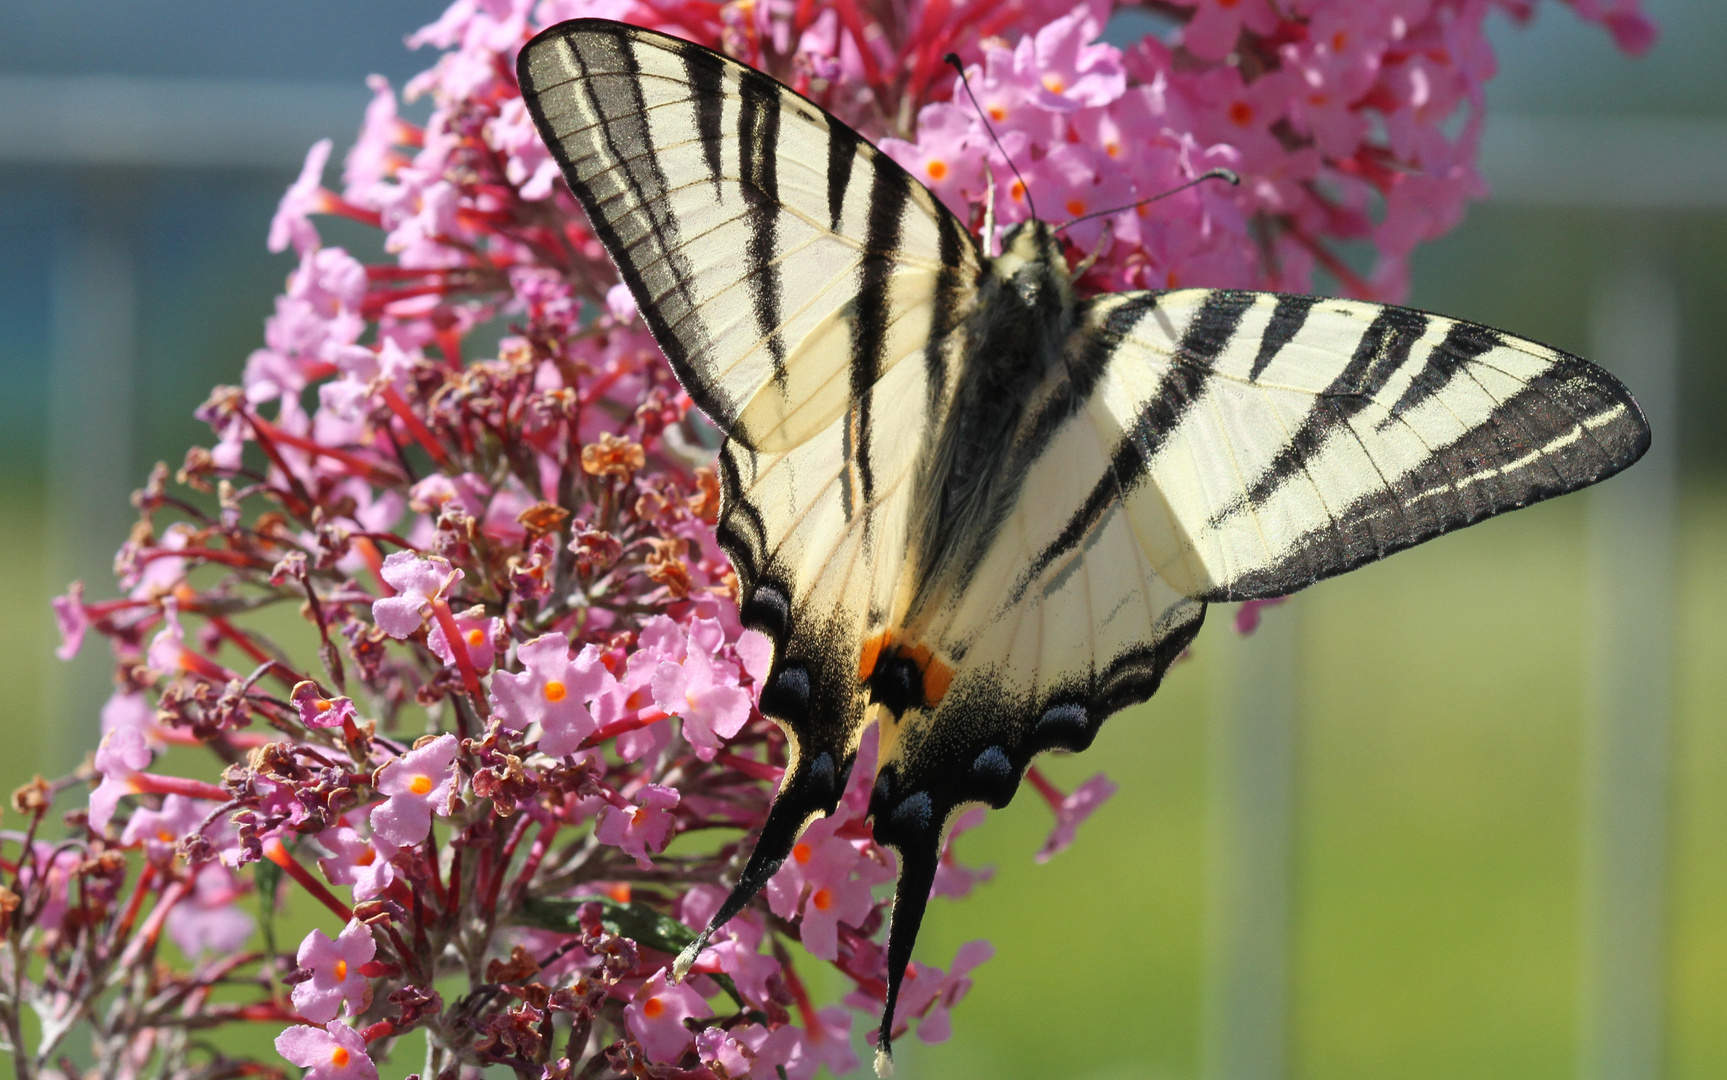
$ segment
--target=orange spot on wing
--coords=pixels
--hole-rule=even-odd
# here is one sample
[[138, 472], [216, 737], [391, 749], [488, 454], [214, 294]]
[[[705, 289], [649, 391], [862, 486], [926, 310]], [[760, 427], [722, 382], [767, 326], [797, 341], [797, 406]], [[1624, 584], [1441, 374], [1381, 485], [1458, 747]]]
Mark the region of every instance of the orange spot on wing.
[[883, 649], [891, 643], [891, 634], [886, 630], [866, 640], [860, 654], [858, 678], [860, 682], [868, 680], [873, 673], [880, 659]]

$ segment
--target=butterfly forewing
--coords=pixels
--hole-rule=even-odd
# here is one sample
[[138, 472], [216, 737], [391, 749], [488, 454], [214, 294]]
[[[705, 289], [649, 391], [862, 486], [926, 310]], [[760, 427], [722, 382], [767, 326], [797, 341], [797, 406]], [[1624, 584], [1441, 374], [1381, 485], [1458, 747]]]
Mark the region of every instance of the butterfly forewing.
[[1472, 522], [1594, 483], [1634, 462], [1647, 445], [1649, 431], [1633, 399], [1616, 380], [1574, 356], [1475, 324], [1369, 302], [1210, 290], [1116, 295], [1093, 303], [1132, 317], [1085, 416], [1113, 446], [1111, 477], [1096, 482], [1098, 501], [1119, 492], [1142, 544], [1162, 577], [1189, 595], [1210, 601], [1279, 596]]
[[953, 218], [897, 164], [815, 106], [759, 72], [678, 39], [601, 20], [575, 20], [542, 34], [525, 48], [520, 68], [524, 101], [680, 379], [704, 411], [731, 436], [759, 450], [786, 450], [826, 429], [877, 377], [942, 336], [942, 313], [977, 270], [976, 246]]

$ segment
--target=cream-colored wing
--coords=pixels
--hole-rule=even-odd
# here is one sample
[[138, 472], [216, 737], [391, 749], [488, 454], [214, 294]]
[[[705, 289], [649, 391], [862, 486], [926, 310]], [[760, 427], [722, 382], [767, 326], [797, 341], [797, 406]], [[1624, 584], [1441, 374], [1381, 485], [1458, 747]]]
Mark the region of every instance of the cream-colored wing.
[[976, 244], [949, 212], [903, 170], [841, 122], [775, 80], [712, 51], [673, 37], [604, 20], [580, 19], [549, 28], [524, 47], [518, 66], [524, 102], [674, 370], [695, 401], [728, 435], [759, 451], [784, 451], [824, 431], [878, 378], [905, 360], [941, 347], [978, 276]]

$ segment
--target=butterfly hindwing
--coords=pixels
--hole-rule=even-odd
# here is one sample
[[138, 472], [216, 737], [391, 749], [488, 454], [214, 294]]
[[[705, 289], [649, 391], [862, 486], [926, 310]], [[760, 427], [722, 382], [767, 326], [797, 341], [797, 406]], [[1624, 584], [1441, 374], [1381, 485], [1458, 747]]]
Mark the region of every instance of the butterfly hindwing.
[[766, 75], [686, 41], [604, 20], [582, 19], [555, 26], [525, 46], [518, 68], [525, 103], [674, 369], [699, 406], [730, 436], [758, 450], [785, 450], [827, 428], [877, 377], [948, 333], [942, 318], [977, 269], [976, 247], [955, 219], [900, 167], [849, 128]]

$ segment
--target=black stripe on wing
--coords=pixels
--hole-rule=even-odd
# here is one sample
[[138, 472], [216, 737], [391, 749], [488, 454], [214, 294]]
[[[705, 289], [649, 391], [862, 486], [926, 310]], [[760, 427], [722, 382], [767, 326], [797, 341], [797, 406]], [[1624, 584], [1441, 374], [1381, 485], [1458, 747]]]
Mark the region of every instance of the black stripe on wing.
[[1331, 531], [1315, 531], [1271, 567], [1244, 574], [1199, 597], [1209, 603], [1281, 596], [1486, 518], [1577, 490], [1610, 477], [1634, 464], [1649, 447], [1650, 432], [1639, 408], [1625, 387], [1597, 367], [1561, 352], [1551, 366], [1453, 442], [1437, 448], [1412, 471], [1334, 511], [1345, 541], [1341, 547]]
[[[1059, 535], [1036, 556], [1015, 587], [1015, 600], [1054, 563], [1075, 549], [1117, 503], [1144, 480], [1154, 457], [1194, 402], [1203, 394], [1216, 362], [1232, 342], [1248, 309], [1256, 302], [1254, 293], [1220, 290], [1207, 294], [1193, 320], [1184, 330], [1175, 353], [1176, 362], [1170, 363], [1157, 389], [1111, 452], [1109, 469], [1095, 483]], [[1105, 329], [1117, 343], [1157, 307], [1159, 294], [1146, 294], [1113, 313]], [[1106, 364], [1112, 352], [1098, 357]]]
[[[725, 431], [735, 423], [733, 410], [695, 368], [691, 355], [704, 351], [707, 334], [693, 290], [693, 271], [682, 254], [678, 223], [669, 211], [668, 182], [651, 143], [645, 103], [639, 84], [640, 69], [628, 29], [620, 24], [584, 19], [577, 34], [573, 23], [546, 33], [561, 34], [582, 76], [577, 89], [598, 119], [598, 137], [615, 166], [585, 183], [567, 145], [568, 132], [545, 140], [573, 193], [584, 207], [597, 237], [615, 257], [620, 275], [638, 301], [656, 295], [634, 254], [622, 255], [634, 246], [621, 235], [619, 225], [633, 217], [653, 239], [656, 259], [664, 259], [670, 286], [655, 303], [639, 303], [640, 313], [693, 401]], [[593, 185], [603, 178], [631, 192], [637, 205], [615, 220], [599, 209], [614, 194], [597, 192]], [[519, 75], [525, 101], [543, 125], [539, 96], [526, 74]], [[686, 44], [675, 53], [700, 68], [705, 51]], [[584, 132], [577, 141], [592, 143], [594, 135]], [[525, 64], [529, 48], [521, 52]]]

